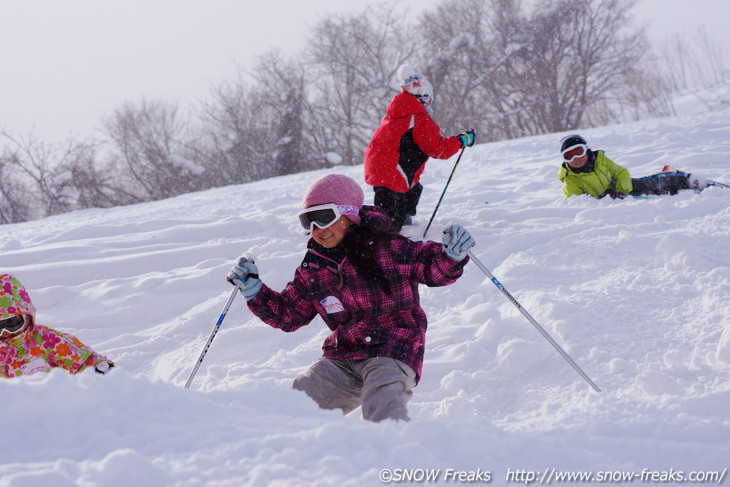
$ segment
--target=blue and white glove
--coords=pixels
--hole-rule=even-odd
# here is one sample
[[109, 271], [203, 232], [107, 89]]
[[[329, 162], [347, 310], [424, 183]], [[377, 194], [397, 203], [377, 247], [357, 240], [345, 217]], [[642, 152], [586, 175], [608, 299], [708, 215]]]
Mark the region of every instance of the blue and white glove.
[[262, 283], [258, 275], [258, 269], [253, 260], [243, 256], [238, 259], [237, 264], [233, 266], [231, 270], [227, 275], [227, 280], [232, 284], [238, 286], [241, 293], [247, 301], [252, 300], [261, 289]]
[[451, 224], [444, 228], [443, 232], [442, 241], [444, 245], [444, 252], [450, 257], [459, 261], [463, 260], [466, 255], [466, 251], [470, 248], [475, 245], [475, 240], [469, 232], [461, 226], [457, 224]]
[[457, 136], [459, 139], [462, 148], [465, 147], [472, 147], [475, 142], [475, 133], [474, 129], [468, 129]]

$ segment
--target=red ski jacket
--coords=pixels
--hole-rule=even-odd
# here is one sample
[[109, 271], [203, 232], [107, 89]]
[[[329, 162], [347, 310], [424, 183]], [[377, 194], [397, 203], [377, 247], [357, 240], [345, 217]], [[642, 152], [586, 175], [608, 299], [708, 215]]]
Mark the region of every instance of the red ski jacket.
[[375, 130], [370, 143], [365, 152], [364, 161], [365, 182], [374, 187], [383, 186], [393, 191], [404, 193], [418, 183], [428, 158], [447, 159], [455, 154], [461, 147], [458, 136], [441, 137], [440, 129], [417, 98], [408, 93], [399, 93], [390, 103], [379, 127]]

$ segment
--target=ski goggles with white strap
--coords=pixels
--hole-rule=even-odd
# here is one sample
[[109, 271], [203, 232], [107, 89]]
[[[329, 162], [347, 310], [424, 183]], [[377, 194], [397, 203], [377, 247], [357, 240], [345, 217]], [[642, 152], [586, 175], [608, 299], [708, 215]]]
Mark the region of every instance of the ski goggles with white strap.
[[338, 221], [341, 216], [356, 215], [359, 213], [359, 207], [348, 205], [337, 205], [333, 203], [326, 204], [313, 206], [298, 213], [299, 220], [303, 228], [309, 232], [313, 231], [315, 225], [321, 229], [328, 228]]
[[580, 144], [568, 148], [562, 152], [563, 158], [565, 162], [569, 163], [575, 160], [575, 159], [583, 157], [587, 151], [587, 146], [584, 144]]
[[26, 322], [25, 316], [20, 315], [9, 318], [0, 321], [0, 337], [6, 337], [11, 335], [21, 330], [25, 326]]

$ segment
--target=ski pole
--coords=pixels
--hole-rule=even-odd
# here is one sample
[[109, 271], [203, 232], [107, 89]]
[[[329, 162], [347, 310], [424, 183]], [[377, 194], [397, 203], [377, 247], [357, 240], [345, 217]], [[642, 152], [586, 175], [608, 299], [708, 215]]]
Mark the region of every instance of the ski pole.
[[190, 374], [184, 387], [187, 389], [190, 385], [207, 352], [223, 321], [240, 287], [236, 285], [233, 290], [209, 337], [207, 342], [203, 349]]
[[454, 165], [450, 175], [440, 197], [432, 215], [427, 225], [423, 235], [422, 239], [425, 239], [427, 233], [430, 227], [443, 198], [457, 167], [466, 147], [465, 145], [461, 151]]
[[520, 304], [477, 258], [471, 250], [467, 250], [467, 254], [472, 260], [487, 276], [505, 296], [528, 320], [543, 336], [563, 357], [581, 376], [596, 392], [602, 392], [598, 387], [577, 364], [543, 328]]

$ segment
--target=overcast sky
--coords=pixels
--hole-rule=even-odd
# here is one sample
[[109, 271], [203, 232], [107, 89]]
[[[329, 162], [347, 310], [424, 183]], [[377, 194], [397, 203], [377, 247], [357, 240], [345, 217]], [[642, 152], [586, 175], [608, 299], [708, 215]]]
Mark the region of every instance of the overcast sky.
[[[0, 126], [17, 135], [33, 131], [39, 137], [48, 142], [60, 141], [73, 134], [79, 136], [96, 135], [101, 119], [125, 101], [137, 101], [142, 98], [171, 100], [187, 106], [208, 98], [211, 85], [235, 77], [238, 67], [250, 65], [256, 57], [276, 47], [291, 53], [298, 52], [314, 24], [328, 14], [362, 11], [366, 6], [378, 3], [372, 0], [115, 0], [0, 0], [0, 44], [3, 54], [0, 64]], [[640, 0], [635, 10], [640, 21], [648, 23], [653, 41], [661, 41], [675, 32], [693, 32], [702, 26], [725, 46], [730, 46], [730, 0]], [[441, 0], [402, 0], [415, 15], [439, 4]]]

